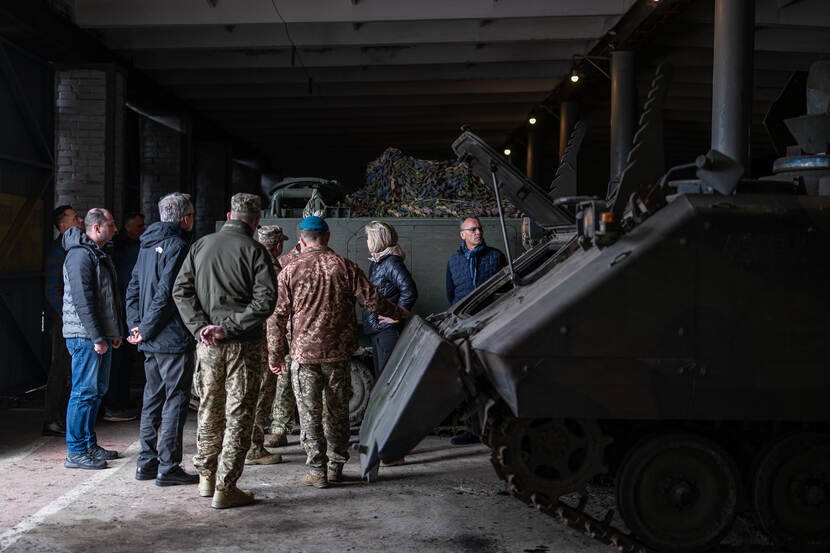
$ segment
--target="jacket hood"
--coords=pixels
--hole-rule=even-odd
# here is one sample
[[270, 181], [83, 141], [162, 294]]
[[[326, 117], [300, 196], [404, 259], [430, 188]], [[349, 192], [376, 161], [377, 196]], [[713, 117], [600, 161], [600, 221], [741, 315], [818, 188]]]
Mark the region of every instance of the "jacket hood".
[[184, 235], [185, 231], [177, 224], [168, 222], [155, 222], [148, 226], [144, 233], [140, 237], [141, 248], [150, 248], [155, 247], [158, 243], [163, 241], [172, 237], [179, 237], [184, 239]]
[[67, 251], [71, 248], [80, 245], [91, 247], [96, 250], [100, 249], [97, 244], [88, 237], [83, 229], [76, 227], [71, 227], [64, 232], [62, 240], [63, 249]]

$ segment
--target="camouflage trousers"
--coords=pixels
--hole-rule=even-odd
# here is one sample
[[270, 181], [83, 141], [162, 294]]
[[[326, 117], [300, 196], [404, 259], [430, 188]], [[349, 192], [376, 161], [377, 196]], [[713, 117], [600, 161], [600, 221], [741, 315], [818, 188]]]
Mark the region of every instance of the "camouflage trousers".
[[348, 461], [349, 424], [350, 360], [330, 363], [314, 364], [303, 364], [292, 362], [292, 379], [300, 416], [301, 428], [301, 442], [307, 454], [307, 463], [311, 473], [319, 476], [325, 474], [326, 467], [333, 468]]
[[277, 376], [271, 372], [268, 365], [267, 350], [263, 349], [261, 356], [262, 377], [253, 418], [253, 421], [250, 450], [248, 455], [252, 458], [257, 458], [268, 453], [264, 447], [264, 442], [265, 428], [269, 421], [277, 387]]
[[275, 398], [273, 403], [272, 420], [270, 428], [270, 434], [277, 434], [288, 435], [291, 429], [294, 418], [296, 403], [292, 382], [292, 372], [291, 368], [292, 362], [286, 362], [286, 369], [281, 376], [277, 377]]
[[197, 366], [194, 378], [195, 388], [200, 398], [197, 432], [197, 453], [192, 460], [199, 475], [205, 476], [216, 475], [216, 489], [224, 490], [234, 486], [242, 473], [246, 454], [250, 446], [253, 413], [259, 392], [262, 370], [261, 353], [263, 346], [262, 341], [223, 344], [216, 346], [197, 345]]

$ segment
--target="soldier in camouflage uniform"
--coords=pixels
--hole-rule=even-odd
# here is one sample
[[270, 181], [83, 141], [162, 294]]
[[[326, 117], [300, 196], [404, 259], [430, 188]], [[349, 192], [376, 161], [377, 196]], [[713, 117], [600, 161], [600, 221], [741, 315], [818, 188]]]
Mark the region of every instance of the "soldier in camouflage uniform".
[[[264, 446], [264, 430], [271, 412], [277, 388], [277, 377], [269, 369], [267, 361], [267, 350], [264, 343], [261, 355], [261, 366], [262, 380], [259, 391], [254, 415], [251, 442], [251, 446], [246, 457], [245, 464], [276, 464], [282, 462], [282, 455], [269, 453]], [[280, 265], [277, 259], [282, 251], [284, 242], [287, 238], [279, 226], [262, 226], [258, 231], [257, 240], [265, 246], [271, 256], [271, 261], [275, 274], [279, 273]], [[276, 338], [285, 340], [283, 336]]]
[[275, 276], [269, 252], [251, 237], [260, 220], [260, 199], [257, 195], [239, 193], [233, 196], [228, 220], [219, 232], [203, 237], [192, 246], [175, 281], [173, 298], [185, 324], [198, 340], [195, 385], [201, 401], [198, 413], [197, 453], [193, 461], [200, 476], [199, 495], [214, 497], [211, 506], [215, 508], [233, 507], [253, 502], [253, 493], [236, 488], [251, 441], [252, 420], [261, 378], [263, 338], [263, 323], [273, 311], [276, 301]]
[[[291, 364], [290, 356], [286, 354], [285, 359], [286, 364], [285, 369], [277, 379], [275, 399], [272, 412], [272, 420], [270, 428], [270, 434], [266, 435], [264, 444], [268, 447], [279, 447], [287, 445], [287, 437], [293, 426], [296, 407], [295, 395], [293, 391]], [[281, 267], [285, 267], [289, 263], [298, 258], [301, 252], [301, 245], [298, 240], [296, 246], [278, 260]], [[290, 337], [290, 321], [288, 322], [286, 335]], [[279, 339], [276, 336], [268, 339]], [[299, 235], [299, 224], [297, 230]]]
[[[302, 444], [307, 454], [308, 471], [302, 483], [320, 488], [327, 487], [329, 481], [340, 482], [342, 475], [342, 467], [349, 457], [348, 447], [349, 435], [348, 402], [350, 378], [350, 359], [358, 344], [358, 331], [355, 321], [354, 303], [356, 299], [368, 311], [396, 319], [409, 317], [409, 311], [388, 301], [370, 281], [355, 263], [338, 255], [327, 247], [329, 239], [328, 225], [320, 217], [310, 216], [302, 220], [300, 227], [300, 240], [302, 251], [298, 258], [283, 268], [278, 278], [278, 302], [273, 315], [268, 320], [268, 333], [277, 336], [284, 334], [289, 318], [292, 324], [291, 337], [292, 380], [300, 414]], [[285, 342], [269, 342], [269, 364], [273, 372], [281, 374], [285, 366]]]

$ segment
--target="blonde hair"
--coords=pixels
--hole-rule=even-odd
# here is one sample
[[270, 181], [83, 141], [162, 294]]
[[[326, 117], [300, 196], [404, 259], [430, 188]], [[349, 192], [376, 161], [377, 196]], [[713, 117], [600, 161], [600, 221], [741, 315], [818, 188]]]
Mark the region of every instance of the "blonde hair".
[[370, 253], [378, 253], [396, 244], [398, 240], [398, 236], [394, 227], [386, 223], [378, 221], [373, 221], [364, 227], [368, 240], [368, 245]]

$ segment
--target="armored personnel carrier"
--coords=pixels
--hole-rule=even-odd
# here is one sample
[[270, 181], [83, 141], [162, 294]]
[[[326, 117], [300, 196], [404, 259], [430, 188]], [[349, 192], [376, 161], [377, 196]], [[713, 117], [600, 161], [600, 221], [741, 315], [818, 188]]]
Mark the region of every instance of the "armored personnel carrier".
[[[716, 149], [651, 181], [626, 178], [638, 174], [633, 162], [607, 198], [550, 198], [542, 187], [516, 176], [499, 155], [471, 133], [462, 134], [453, 149], [547, 231], [568, 222], [564, 204], [574, 208], [578, 234], [564, 246], [543, 241], [449, 310], [427, 319], [416, 317], [408, 324], [373, 392], [360, 434], [359, 448], [364, 475], [374, 479], [379, 462], [401, 458], [450, 411], [463, 405], [470, 424], [490, 447], [493, 466], [511, 494], [583, 532], [625, 551], [694, 553], [717, 548], [739, 514], [756, 521], [774, 543], [796, 552], [830, 551], [830, 195], [830, 174], [827, 155], [830, 90], [827, 78], [809, 94], [822, 97], [802, 141], [779, 165], [788, 173], [757, 181], [743, 180], [743, 165]], [[588, 508], [597, 479], [612, 482], [622, 526], [613, 509], [599, 515]]]

